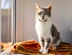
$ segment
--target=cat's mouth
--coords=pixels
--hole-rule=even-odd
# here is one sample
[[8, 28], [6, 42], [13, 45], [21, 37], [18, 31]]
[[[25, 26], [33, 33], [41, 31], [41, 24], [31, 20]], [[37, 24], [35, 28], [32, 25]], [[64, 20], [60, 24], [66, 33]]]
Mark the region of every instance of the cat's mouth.
[[39, 19], [39, 21], [44, 22], [48, 21], [46, 20], [48, 19]]

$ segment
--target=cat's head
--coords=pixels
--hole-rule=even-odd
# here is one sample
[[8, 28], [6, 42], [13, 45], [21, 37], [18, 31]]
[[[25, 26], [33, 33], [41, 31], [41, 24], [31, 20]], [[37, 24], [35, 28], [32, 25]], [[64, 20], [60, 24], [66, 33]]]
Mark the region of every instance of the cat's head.
[[38, 20], [43, 22], [48, 21], [49, 18], [50, 20], [51, 15], [51, 11], [52, 5], [51, 4], [47, 6], [49, 7], [44, 7], [46, 8], [39, 6], [37, 3], [36, 6], [36, 19], [38, 19]]

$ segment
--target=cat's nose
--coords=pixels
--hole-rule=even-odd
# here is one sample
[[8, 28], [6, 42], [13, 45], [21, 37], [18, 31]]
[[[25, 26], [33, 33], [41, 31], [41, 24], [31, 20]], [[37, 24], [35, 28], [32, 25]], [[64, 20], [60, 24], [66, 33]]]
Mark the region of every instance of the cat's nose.
[[42, 19], [44, 19], [44, 15], [43, 14]]
[[41, 18], [44, 19], [44, 17]]

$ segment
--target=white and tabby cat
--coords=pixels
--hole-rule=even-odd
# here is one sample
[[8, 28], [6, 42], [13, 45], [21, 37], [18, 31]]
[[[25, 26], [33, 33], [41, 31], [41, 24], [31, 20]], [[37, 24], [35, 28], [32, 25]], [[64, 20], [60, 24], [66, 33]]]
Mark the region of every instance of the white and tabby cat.
[[35, 26], [36, 30], [38, 36], [39, 42], [41, 46], [40, 52], [44, 53], [48, 53], [48, 49], [49, 49], [51, 45], [53, 48], [56, 48], [56, 46], [60, 45], [61, 41], [60, 34], [57, 30], [57, 29], [53, 23], [52, 24], [51, 15], [51, 10], [52, 6], [51, 3], [48, 7], [44, 7], [46, 8], [39, 6], [37, 3], [36, 5], [36, 22]]

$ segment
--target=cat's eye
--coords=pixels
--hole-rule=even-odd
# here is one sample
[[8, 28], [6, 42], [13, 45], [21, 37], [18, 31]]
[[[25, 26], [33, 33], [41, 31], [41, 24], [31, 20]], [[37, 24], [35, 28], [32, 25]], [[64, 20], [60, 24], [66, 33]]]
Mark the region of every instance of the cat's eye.
[[40, 12], [39, 11], [38, 15], [42, 15], [44, 13]]

